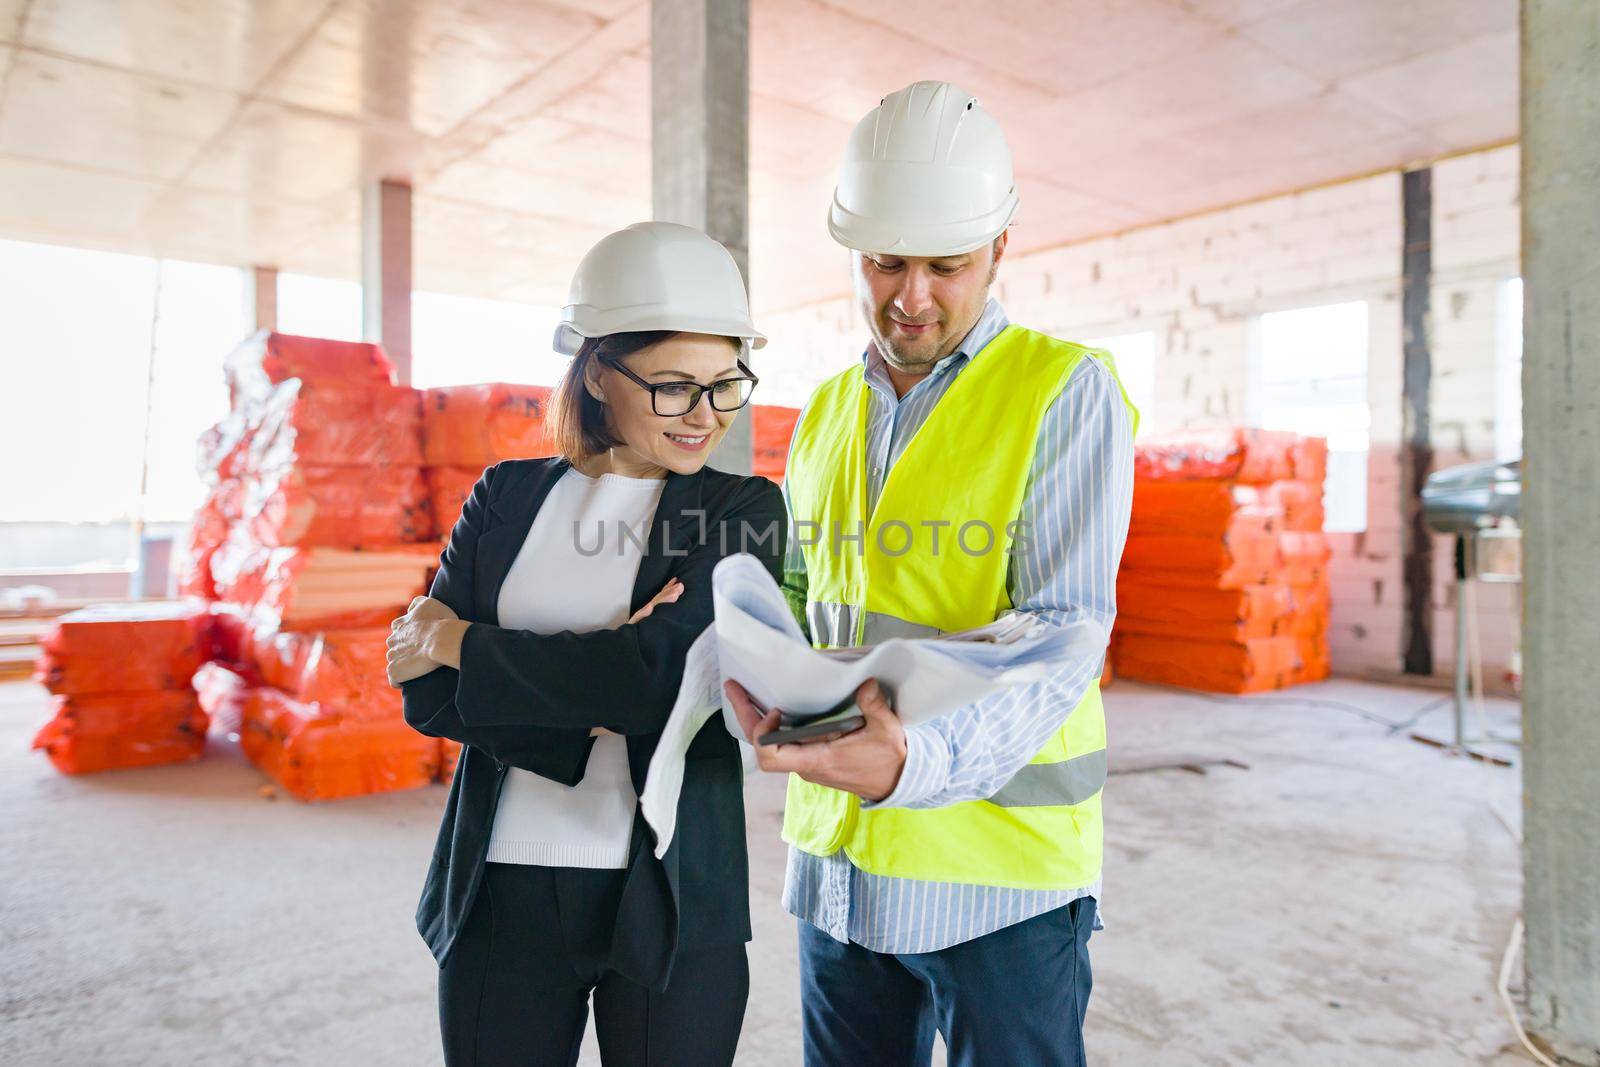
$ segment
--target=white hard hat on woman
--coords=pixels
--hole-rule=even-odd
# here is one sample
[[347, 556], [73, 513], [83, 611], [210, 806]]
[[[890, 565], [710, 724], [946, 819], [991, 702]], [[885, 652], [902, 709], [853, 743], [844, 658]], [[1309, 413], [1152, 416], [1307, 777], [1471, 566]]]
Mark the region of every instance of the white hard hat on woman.
[[1010, 226], [1018, 207], [1011, 155], [1001, 127], [972, 95], [947, 82], [921, 81], [890, 94], [858, 124], [848, 141], [828, 219], [829, 232], [837, 242], [855, 251], [902, 256], [931, 257], [959, 255], [989, 244]]
[[584, 340], [618, 333], [666, 330], [741, 338], [747, 348], [762, 348], [767, 340], [752, 324], [745, 285], [736, 262], [726, 248], [699, 229], [678, 224], [654, 221], [634, 224], [602, 238], [583, 258], [575, 273], [553, 342], [558, 353], [574, 355]]

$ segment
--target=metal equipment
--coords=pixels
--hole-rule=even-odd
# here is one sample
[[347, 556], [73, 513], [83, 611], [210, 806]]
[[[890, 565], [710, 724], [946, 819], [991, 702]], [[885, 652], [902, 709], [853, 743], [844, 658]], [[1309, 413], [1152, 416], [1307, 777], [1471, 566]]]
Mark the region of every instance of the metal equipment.
[[[1422, 490], [1423, 517], [1433, 531], [1455, 536], [1456, 604], [1454, 694], [1454, 749], [1475, 756], [1470, 747], [1473, 742], [1506, 738], [1473, 738], [1466, 735], [1465, 714], [1470, 692], [1469, 669], [1475, 660], [1475, 642], [1469, 639], [1474, 581], [1518, 583], [1521, 579], [1519, 513], [1521, 483], [1519, 462], [1479, 462], [1452, 467], [1430, 474]], [[1482, 687], [1480, 679], [1475, 689], [1481, 698]]]

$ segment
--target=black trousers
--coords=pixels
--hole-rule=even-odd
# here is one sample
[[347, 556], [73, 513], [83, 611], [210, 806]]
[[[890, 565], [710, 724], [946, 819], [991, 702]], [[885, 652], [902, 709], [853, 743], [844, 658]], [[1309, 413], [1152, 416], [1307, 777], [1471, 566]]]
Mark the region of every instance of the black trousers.
[[592, 993], [601, 1059], [607, 1067], [713, 1067], [732, 1064], [750, 987], [744, 944], [692, 948], [678, 952], [667, 989], [657, 994], [606, 969], [625, 872], [489, 863], [466, 923], [439, 974], [439, 1011], [447, 1067], [572, 1067], [578, 1059]]

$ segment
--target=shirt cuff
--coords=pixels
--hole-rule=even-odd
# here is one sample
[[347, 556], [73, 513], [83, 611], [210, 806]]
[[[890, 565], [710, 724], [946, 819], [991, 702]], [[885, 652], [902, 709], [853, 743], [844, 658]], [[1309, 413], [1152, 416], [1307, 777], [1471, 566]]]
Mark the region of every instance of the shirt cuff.
[[896, 787], [886, 798], [876, 802], [862, 802], [862, 810], [897, 807], [914, 807], [943, 790], [948, 782], [951, 760], [951, 751], [944, 738], [931, 722], [905, 727], [907, 750], [906, 759]]

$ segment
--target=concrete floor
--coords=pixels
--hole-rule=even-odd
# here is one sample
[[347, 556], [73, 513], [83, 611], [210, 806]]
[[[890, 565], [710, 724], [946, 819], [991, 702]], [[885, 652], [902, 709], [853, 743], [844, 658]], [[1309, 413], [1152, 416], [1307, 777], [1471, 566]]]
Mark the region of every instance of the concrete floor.
[[[1107, 693], [1115, 777], [1107, 792], [1106, 930], [1091, 943], [1097, 982], [1089, 1013], [1090, 1058], [1099, 1065], [1437, 1065], [1525, 1063], [1494, 1000], [1495, 971], [1520, 898], [1519, 852], [1490, 805], [1518, 824], [1518, 772], [1448, 757], [1366, 717], [1403, 720], [1438, 697], [1429, 691], [1335, 681], [1263, 699], [1210, 699], [1120, 682]], [[43, 715], [43, 690], [15, 682], [0, 691], [0, 1061], [9, 1064], [437, 1064], [433, 962], [410, 925], [444, 793], [440, 788], [314, 807], [259, 795], [263, 779], [224, 741], [197, 764], [66, 779], [25, 747]], [[754, 909], [753, 988], [739, 1062], [757, 1067], [799, 1064], [793, 925], [779, 910], [781, 781], [757, 778], [749, 786]], [[1227, 758], [1247, 765], [1192, 771], [1153, 768]], [[1493, 701], [1491, 720], [1514, 722], [1515, 706]], [[1422, 726], [1443, 731], [1448, 712], [1438, 707]]]

